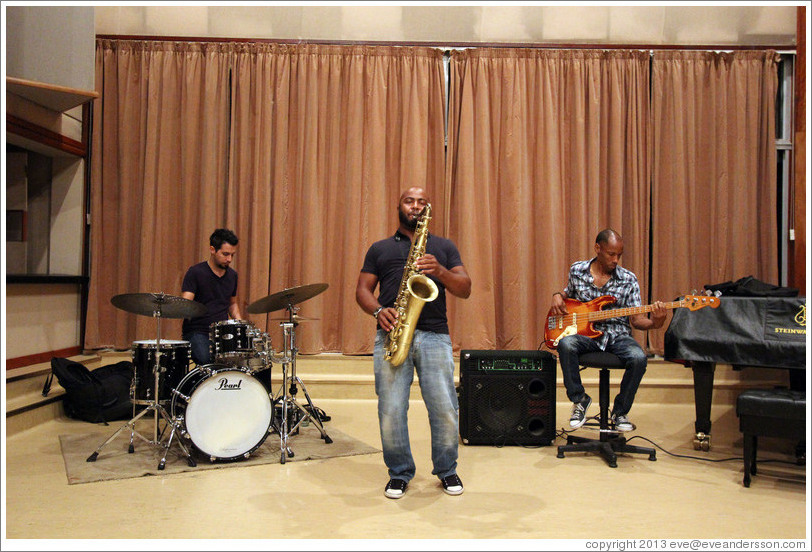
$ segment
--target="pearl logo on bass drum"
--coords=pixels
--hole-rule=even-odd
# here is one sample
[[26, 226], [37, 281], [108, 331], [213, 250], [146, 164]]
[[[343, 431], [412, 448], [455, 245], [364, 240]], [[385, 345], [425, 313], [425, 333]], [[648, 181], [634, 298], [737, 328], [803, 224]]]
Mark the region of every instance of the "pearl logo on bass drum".
[[242, 379], [238, 380], [237, 383], [229, 383], [229, 380], [225, 377], [218, 380], [218, 385], [215, 390], [239, 390], [241, 387]]

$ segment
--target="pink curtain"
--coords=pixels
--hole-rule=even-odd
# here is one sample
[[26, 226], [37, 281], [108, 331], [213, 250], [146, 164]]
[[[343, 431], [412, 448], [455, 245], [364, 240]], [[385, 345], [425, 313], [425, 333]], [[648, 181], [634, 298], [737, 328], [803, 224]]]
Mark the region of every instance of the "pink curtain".
[[[752, 275], [770, 283], [778, 284], [778, 246], [775, 129], [775, 102], [777, 86], [777, 54], [772, 51], [722, 53], [702, 52], [659, 51], [654, 53], [652, 87], [652, 194], [653, 204], [652, 249], [653, 297], [668, 301], [704, 286]], [[664, 329], [650, 334], [653, 350], [662, 353]]]
[[[302, 353], [332, 351], [350, 353], [371, 352], [374, 324], [354, 302], [354, 286], [368, 245], [395, 231], [397, 200], [403, 187], [420, 184], [439, 197], [445, 196], [443, 176], [444, 87], [441, 51], [428, 48], [106, 41], [97, 44], [97, 81], [102, 97], [96, 105], [92, 183], [92, 272], [86, 348], [128, 348], [133, 340], [154, 339], [155, 321], [113, 308], [109, 299], [120, 293], [163, 292], [179, 296], [182, 277], [189, 265], [208, 258], [208, 237], [215, 227], [230, 227], [241, 239], [236, 259], [243, 316], [271, 335], [274, 346], [282, 347], [278, 318], [285, 312], [247, 315], [247, 305], [289, 287], [327, 282], [327, 291], [300, 304], [300, 315], [315, 319], [301, 324], [297, 344]], [[180, 339], [180, 320], [166, 320], [163, 339]], [[440, 215], [435, 229], [444, 226]]]
[[[97, 86], [101, 96], [93, 108], [91, 275], [85, 348], [125, 348], [135, 340], [155, 338], [155, 320], [116, 309], [109, 300], [118, 293], [161, 292], [177, 295], [187, 267], [208, 257], [208, 236], [215, 227], [230, 227], [241, 239], [235, 263], [244, 317], [272, 336], [272, 344], [281, 347], [280, 312], [247, 314], [247, 305], [286, 288], [327, 282], [327, 291], [298, 305], [304, 318], [296, 340], [301, 352], [371, 353], [374, 323], [356, 306], [353, 289], [368, 245], [395, 232], [398, 194], [411, 184], [428, 189], [435, 210], [430, 231], [455, 240], [474, 285], [468, 300], [448, 299], [454, 349], [535, 349], [541, 341], [551, 294], [564, 286], [571, 262], [592, 257], [595, 234], [607, 226], [624, 236], [623, 265], [637, 273], [645, 300], [669, 300], [696, 287], [750, 274], [773, 283], [778, 276], [774, 138], [775, 52], [655, 52], [622, 51], [469, 48], [450, 53], [446, 145], [443, 52], [430, 48], [99, 40], [97, 44]], [[180, 320], [164, 320], [162, 339], [180, 339]], [[661, 349], [662, 331], [650, 333], [652, 349]]]
[[543, 326], [553, 293], [564, 288], [570, 263], [592, 257], [596, 233], [609, 226], [624, 236], [624, 265], [637, 273], [645, 292], [648, 273], [649, 190], [648, 183], [648, 53], [631, 51], [472, 49], [452, 53], [447, 175], [452, 238], [458, 243], [474, 284], [470, 300], [452, 303], [452, 338], [458, 348], [535, 349], [543, 339]]
[[[229, 123], [228, 84], [232, 53], [226, 45], [208, 43], [99, 40], [96, 47], [96, 84], [101, 98], [94, 103], [91, 190], [91, 267], [85, 348], [128, 348], [133, 340], [156, 339], [158, 321], [115, 308], [110, 301], [113, 296], [126, 293], [158, 292], [179, 295], [182, 277], [188, 265], [208, 257], [208, 237], [215, 226], [226, 224], [228, 140]], [[180, 319], [165, 319], [162, 323], [162, 339], [180, 339]]]

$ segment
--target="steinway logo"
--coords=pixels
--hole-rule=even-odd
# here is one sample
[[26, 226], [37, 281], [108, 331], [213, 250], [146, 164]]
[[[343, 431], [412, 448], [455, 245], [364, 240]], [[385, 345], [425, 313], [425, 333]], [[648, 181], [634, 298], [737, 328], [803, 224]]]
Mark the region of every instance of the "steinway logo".
[[795, 322], [801, 326], [805, 327], [806, 322], [806, 318], [805, 305], [801, 305], [798, 312], [795, 317]]
[[236, 384], [229, 383], [227, 378], [224, 377], [219, 380], [219, 385], [216, 390], [239, 390], [241, 385], [242, 380], [240, 379]]
[[805, 303], [799, 306], [797, 313], [794, 315], [794, 321], [797, 326], [793, 327], [775, 327], [774, 332], [778, 334], [792, 334], [805, 335], [806, 331], [805, 327], [806, 323], [806, 314]]

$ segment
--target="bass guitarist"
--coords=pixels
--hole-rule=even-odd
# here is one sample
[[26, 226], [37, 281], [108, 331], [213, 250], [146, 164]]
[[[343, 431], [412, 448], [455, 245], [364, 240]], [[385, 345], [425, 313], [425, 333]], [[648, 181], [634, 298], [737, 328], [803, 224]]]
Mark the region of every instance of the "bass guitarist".
[[[640, 314], [608, 319], [595, 325], [595, 330], [602, 332], [596, 338], [578, 334], [563, 336], [557, 343], [557, 353], [568, 398], [574, 403], [569, 423], [570, 429], [577, 429], [585, 423], [587, 411], [592, 402], [581, 381], [579, 370], [579, 356], [589, 352], [606, 351], [616, 355], [626, 364], [618, 395], [614, 398], [611, 421], [617, 431], [631, 431], [636, 427], [629, 421], [628, 414], [647, 366], [646, 354], [631, 334], [631, 327], [640, 330], [660, 329], [665, 322], [667, 310], [661, 301], [652, 304], [650, 315]], [[589, 260], [575, 262], [570, 268], [567, 286], [563, 291], [553, 294], [550, 315], [567, 315], [567, 300], [586, 302], [608, 294], [617, 300], [613, 306], [618, 308], [637, 307], [641, 305], [640, 288], [635, 274], [618, 265], [623, 252], [623, 241], [621, 235], [608, 227], [597, 235], [594, 247], [595, 257]]]

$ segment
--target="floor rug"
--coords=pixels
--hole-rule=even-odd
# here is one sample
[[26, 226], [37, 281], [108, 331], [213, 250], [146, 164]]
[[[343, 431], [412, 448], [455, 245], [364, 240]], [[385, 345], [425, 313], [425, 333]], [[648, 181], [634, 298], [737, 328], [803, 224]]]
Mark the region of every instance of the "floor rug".
[[[109, 431], [59, 436], [68, 482], [73, 484], [141, 477], [147, 475], [163, 475], [198, 470], [281, 463], [281, 440], [278, 434], [272, 432], [265, 440], [249, 457], [233, 461], [211, 461], [199, 451], [186, 445], [196, 463], [195, 467], [189, 466], [186, 457], [174, 440], [167, 453], [164, 469], [157, 469], [165, 451], [164, 446], [149, 444], [136, 436], [134, 443], [134, 452], [129, 454], [130, 429], [124, 429], [109, 443], [102, 447], [95, 462], [87, 462], [88, 457], [119, 429], [111, 422]], [[286, 458], [286, 462], [291, 462], [375, 453], [381, 451], [326, 425], [325, 430], [333, 442], [328, 444], [321, 439], [319, 431], [314, 426], [302, 427], [297, 434], [289, 437], [288, 446], [295, 456]], [[151, 438], [152, 432], [138, 432], [146, 438]]]

